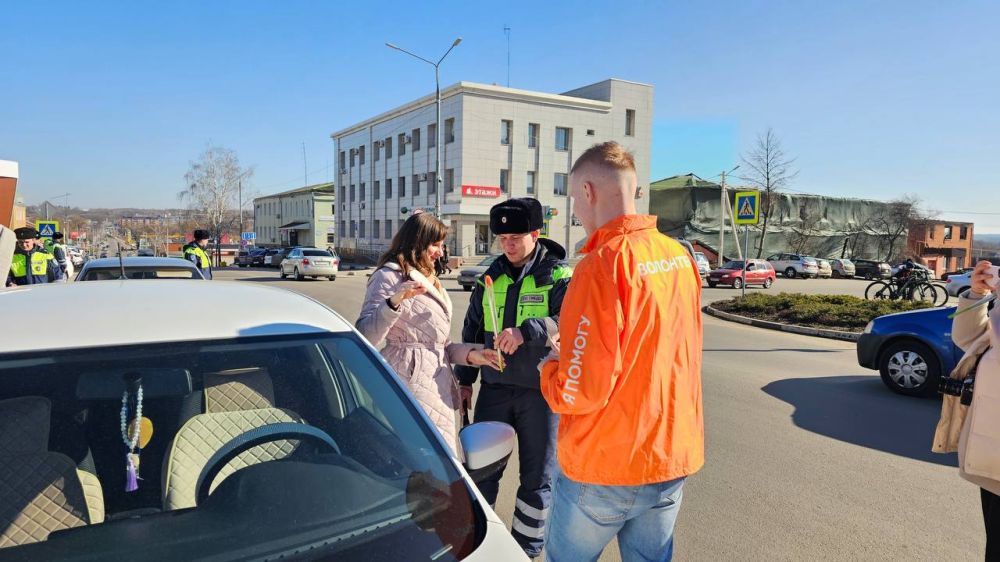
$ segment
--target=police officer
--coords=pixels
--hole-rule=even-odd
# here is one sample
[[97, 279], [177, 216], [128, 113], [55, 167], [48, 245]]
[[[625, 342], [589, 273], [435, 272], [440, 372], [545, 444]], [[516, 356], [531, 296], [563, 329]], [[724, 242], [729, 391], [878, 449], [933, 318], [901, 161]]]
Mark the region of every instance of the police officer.
[[17, 241], [7, 281], [7, 286], [17, 286], [50, 283], [63, 279], [63, 273], [54, 256], [46, 252], [42, 245], [35, 245], [39, 233], [32, 227], [22, 227], [14, 230]]
[[183, 252], [184, 258], [194, 263], [200, 270], [206, 279], [212, 280], [212, 270], [209, 257], [205, 250], [207, 246], [210, 235], [207, 230], [197, 229], [193, 232], [194, 240], [183, 247]]
[[[471, 295], [463, 331], [463, 342], [480, 343], [499, 349], [504, 359], [503, 372], [483, 366], [481, 385], [474, 413], [475, 421], [498, 421], [510, 424], [516, 430], [519, 450], [520, 479], [511, 533], [529, 557], [537, 557], [543, 548], [545, 523], [551, 501], [551, 481], [555, 467], [557, 419], [540, 392], [538, 363], [548, 353], [547, 338], [558, 333], [558, 316], [572, 271], [567, 265], [565, 248], [549, 239], [539, 237], [543, 224], [542, 207], [536, 198], [518, 198], [498, 204], [490, 210], [490, 229], [497, 237], [503, 253], [484, 274], [491, 277], [497, 319], [493, 316], [482, 277]], [[474, 367], [456, 367], [464, 401], [469, 401], [479, 370]], [[490, 504], [495, 504], [502, 472], [478, 484], [481, 492]]]
[[72, 261], [67, 252], [66, 246], [63, 242], [64, 236], [62, 232], [55, 232], [52, 237], [52, 247], [49, 251], [55, 258], [64, 276], [65, 280], [69, 280], [73, 273], [73, 266]]

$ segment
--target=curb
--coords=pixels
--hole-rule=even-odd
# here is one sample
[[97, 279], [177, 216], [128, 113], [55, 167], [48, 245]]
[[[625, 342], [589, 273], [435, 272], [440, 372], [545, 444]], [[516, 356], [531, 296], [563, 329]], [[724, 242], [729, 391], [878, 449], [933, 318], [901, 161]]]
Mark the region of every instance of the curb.
[[760, 328], [768, 329], [803, 335], [846, 341], [857, 342], [861, 334], [837, 330], [814, 328], [786, 324], [750, 318], [721, 311], [707, 305], [702, 308], [703, 313], [725, 320]]

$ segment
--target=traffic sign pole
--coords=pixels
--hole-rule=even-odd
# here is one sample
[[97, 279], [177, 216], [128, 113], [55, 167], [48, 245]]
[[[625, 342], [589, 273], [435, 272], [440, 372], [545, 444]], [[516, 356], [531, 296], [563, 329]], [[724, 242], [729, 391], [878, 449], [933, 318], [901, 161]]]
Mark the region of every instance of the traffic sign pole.
[[741, 297], [745, 297], [746, 286], [747, 284], [746, 274], [747, 268], [747, 264], [749, 257], [749, 225], [745, 225], [745, 242], [744, 246], [745, 248], [743, 264], [743, 283]]

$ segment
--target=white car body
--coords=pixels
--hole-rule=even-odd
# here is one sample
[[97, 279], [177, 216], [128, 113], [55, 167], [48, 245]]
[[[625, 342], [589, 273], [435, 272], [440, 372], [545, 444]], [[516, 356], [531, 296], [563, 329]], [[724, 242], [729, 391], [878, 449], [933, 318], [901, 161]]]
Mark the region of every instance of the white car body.
[[767, 258], [776, 272], [790, 278], [797, 277], [795, 276], [806, 278], [818, 276], [819, 270], [818, 264], [814, 258], [797, 254], [784, 253], [773, 255]]
[[339, 270], [339, 257], [324, 249], [309, 247], [293, 248], [286, 254], [279, 267], [281, 277], [292, 276], [298, 281], [307, 276], [316, 278], [323, 277], [334, 281]]
[[[351, 324], [330, 308], [301, 294], [263, 285], [228, 281], [205, 283], [176, 283], [168, 281], [133, 281], [124, 280], [99, 283], [75, 283], [68, 285], [32, 285], [0, 290], [0, 306], [8, 318], [46, 318], [58, 313], [87, 318], [86, 329], [55, 331], [50, 337], [40, 338], [31, 330], [21, 329], [9, 321], [0, 325], [0, 360], [6, 355], [32, 352], [114, 347], [123, 345], [222, 340], [260, 336], [286, 336], [352, 332], [362, 343], [366, 341]], [[453, 452], [449, 458], [465, 481], [468, 489], [486, 517], [485, 536], [473, 552], [462, 560], [477, 562], [528, 559], [502, 522], [482, 496]], [[405, 387], [402, 394], [437, 439], [444, 451], [450, 451], [423, 410]], [[391, 370], [376, 349], [366, 344], [376, 361]], [[185, 305], [192, 304], [199, 310], [195, 321], [185, 311]], [[92, 314], [92, 307], [100, 302], [101, 314]], [[254, 306], [236, 306], [232, 303], [249, 303]], [[390, 377], [400, 385], [399, 378]]]
[[945, 288], [949, 296], [956, 297], [966, 290], [971, 288], [971, 275], [967, 273], [965, 274], [949, 275]]

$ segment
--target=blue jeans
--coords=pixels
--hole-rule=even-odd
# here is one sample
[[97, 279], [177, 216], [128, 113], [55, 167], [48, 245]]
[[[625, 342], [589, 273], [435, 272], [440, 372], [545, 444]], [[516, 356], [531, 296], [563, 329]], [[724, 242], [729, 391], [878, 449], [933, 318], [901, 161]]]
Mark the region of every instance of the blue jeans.
[[684, 477], [666, 482], [636, 486], [608, 486], [585, 484], [572, 481], [559, 471], [554, 482], [554, 500], [548, 526], [545, 554], [547, 562], [575, 562], [596, 561], [608, 543], [617, 535], [622, 562], [671, 561], [673, 549], [673, 531], [681, 502]]

